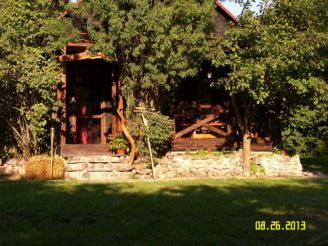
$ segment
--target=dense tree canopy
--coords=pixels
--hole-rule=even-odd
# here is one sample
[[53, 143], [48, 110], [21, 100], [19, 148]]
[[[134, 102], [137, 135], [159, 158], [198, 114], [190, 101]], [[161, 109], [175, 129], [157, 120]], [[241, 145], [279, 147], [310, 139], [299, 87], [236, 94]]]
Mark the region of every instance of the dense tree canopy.
[[[1, 137], [1, 148], [9, 147], [13, 139], [18, 151], [23, 152], [24, 156], [40, 152], [46, 140], [47, 122], [50, 110], [55, 103], [56, 98], [53, 90], [51, 90], [52, 84], [59, 82], [59, 65], [56, 60], [56, 56], [60, 50], [64, 47], [67, 40], [66, 36], [74, 37], [72, 26], [68, 21], [61, 20], [57, 17], [65, 9], [66, 1], [33, 0], [29, 1], [21, 0], [2, 0], [0, 4], [1, 15], [0, 18], [0, 95], [0, 123], [3, 130]], [[9, 149], [1, 149], [7, 153]]]
[[159, 107], [161, 92], [171, 89], [179, 78], [196, 75], [201, 64], [209, 50], [209, 42], [207, 38], [212, 29], [214, 13], [212, 1], [203, 1], [165, 0], [118, 0], [108, 1], [104, 0], [90, 1], [86, 0], [78, 7], [83, 9], [79, 15], [88, 19], [87, 30], [95, 46], [91, 49], [105, 53], [108, 58], [118, 63], [123, 92], [128, 104], [127, 112], [132, 107], [142, 103], [144, 106]]
[[[90, 48], [90, 52], [96, 51], [104, 53], [108, 60], [115, 62], [118, 66], [122, 91], [127, 103], [127, 115], [132, 112], [134, 106], [144, 106], [158, 109], [166, 100], [167, 92], [175, 88], [179, 80], [196, 75], [205, 60], [211, 58], [213, 64], [219, 67], [229, 67], [230, 71], [227, 77], [221, 78], [214, 83], [229, 92], [239, 127], [244, 136], [244, 146], [249, 147], [251, 131], [256, 127], [259, 118], [268, 117], [274, 120], [282, 132], [282, 140], [279, 144], [291, 153], [317, 151], [322, 147], [327, 146], [328, 138], [328, 96], [327, 73], [328, 59], [328, 11], [328, 1], [304, 0], [283, 0], [261, 1], [261, 14], [255, 14], [247, 9], [251, 1], [236, 0], [245, 6], [239, 27], [232, 27], [227, 33], [226, 39], [219, 44], [212, 38], [214, 10], [212, 1], [186, 0], [86, 0], [76, 9], [65, 0], [1, 0], [0, 5], [0, 97], [0, 126], [3, 131], [1, 137], [1, 152], [9, 153], [6, 147], [16, 145], [24, 155], [37, 154], [45, 145], [49, 110], [56, 105], [55, 95], [51, 88], [53, 84], [59, 81], [59, 65], [56, 58], [69, 39], [75, 39], [75, 32], [71, 20], [87, 31], [94, 45]], [[67, 7], [67, 3], [77, 18], [69, 19], [57, 18]]]
[[[231, 66], [231, 71], [228, 77], [219, 80], [216, 84], [229, 91], [234, 106], [234, 110], [245, 138], [249, 139], [251, 128], [256, 125], [258, 117], [268, 117], [259, 113], [259, 109], [264, 107], [267, 112], [271, 112], [276, 121], [282, 128], [283, 136], [283, 145], [289, 152], [310, 151], [301, 147], [303, 141], [318, 139], [319, 143], [323, 128], [327, 126], [327, 105], [328, 95], [327, 72], [327, 49], [328, 45], [327, 26], [327, 12], [325, 6], [328, 1], [302, 0], [276, 0], [272, 1], [262, 1], [262, 11], [258, 16], [246, 9], [241, 17], [241, 23], [239, 27], [233, 28], [228, 31], [228, 39], [221, 44], [227, 51], [225, 59], [214, 59], [214, 63], [218, 66]], [[244, 147], [250, 142], [244, 142]]]

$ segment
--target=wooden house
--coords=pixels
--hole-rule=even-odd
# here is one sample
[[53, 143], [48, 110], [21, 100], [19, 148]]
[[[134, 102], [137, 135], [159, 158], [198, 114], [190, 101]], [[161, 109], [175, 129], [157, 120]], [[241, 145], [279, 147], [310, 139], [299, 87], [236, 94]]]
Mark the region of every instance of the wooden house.
[[[117, 100], [118, 81], [115, 63], [110, 63], [106, 61], [101, 53], [91, 55], [86, 52], [88, 46], [92, 45], [89, 40], [87, 33], [80, 33], [84, 41], [77, 43], [68, 43], [59, 59], [62, 67], [62, 78], [61, 85], [58, 89], [57, 95], [63, 106], [60, 115], [60, 145], [61, 155], [66, 156], [93, 154], [108, 154], [108, 149], [106, 145], [106, 134], [115, 134], [121, 130], [120, 121], [115, 111]], [[199, 75], [181, 84], [178, 89], [174, 104], [169, 112], [175, 123], [175, 133], [173, 143], [173, 150], [196, 150], [201, 148], [214, 150], [226, 145], [233, 130], [229, 124], [229, 104], [225, 92], [210, 87], [210, 78], [226, 71], [214, 70], [208, 71], [204, 69]], [[217, 35], [224, 36], [231, 23], [239, 23], [238, 19], [217, 0], [216, 5], [216, 18], [215, 31]], [[263, 141], [257, 141], [254, 149], [261, 150], [267, 150], [272, 147]], [[60, 15], [64, 18], [69, 15], [69, 10]], [[75, 4], [81, 4], [80, 0]]]

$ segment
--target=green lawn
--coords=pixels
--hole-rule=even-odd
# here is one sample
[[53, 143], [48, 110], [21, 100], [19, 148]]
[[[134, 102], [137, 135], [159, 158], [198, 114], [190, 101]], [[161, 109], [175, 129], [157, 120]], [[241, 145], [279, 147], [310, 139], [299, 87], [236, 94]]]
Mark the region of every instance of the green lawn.
[[[156, 182], [106, 183], [49, 182], [23, 181], [18, 182], [0, 181], [0, 245], [328, 245], [328, 179], [310, 180], [232, 180], [211, 180]], [[255, 231], [256, 220], [279, 221], [282, 225], [286, 220], [307, 221], [307, 231]]]
[[301, 158], [301, 161], [304, 169], [311, 171], [318, 171], [328, 175], [328, 156], [320, 156], [318, 157], [309, 157]]

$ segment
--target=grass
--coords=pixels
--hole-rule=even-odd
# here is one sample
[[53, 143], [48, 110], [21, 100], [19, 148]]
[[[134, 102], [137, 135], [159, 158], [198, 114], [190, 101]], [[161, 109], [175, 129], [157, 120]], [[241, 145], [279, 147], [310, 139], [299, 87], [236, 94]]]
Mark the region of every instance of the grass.
[[[293, 179], [289, 180], [222, 180], [175, 181], [165, 182], [98, 183], [18, 181], [20, 182], [0, 181], [0, 245], [328, 245], [328, 179], [312, 180]], [[285, 222], [289, 220], [306, 221], [307, 231], [255, 231], [254, 227], [257, 220]]]
[[318, 171], [328, 175], [328, 156], [319, 156], [317, 157], [309, 157], [301, 158], [301, 162], [305, 170], [314, 171]]

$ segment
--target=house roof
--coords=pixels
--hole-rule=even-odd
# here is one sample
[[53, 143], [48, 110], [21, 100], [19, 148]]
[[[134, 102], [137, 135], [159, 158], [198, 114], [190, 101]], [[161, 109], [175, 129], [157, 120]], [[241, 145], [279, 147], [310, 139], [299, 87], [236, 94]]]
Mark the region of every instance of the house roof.
[[228, 17], [234, 22], [238, 24], [240, 22], [238, 18], [235, 16], [225, 7], [223, 5], [219, 0], [215, 0], [215, 3], [220, 10], [225, 13], [227, 17]]

